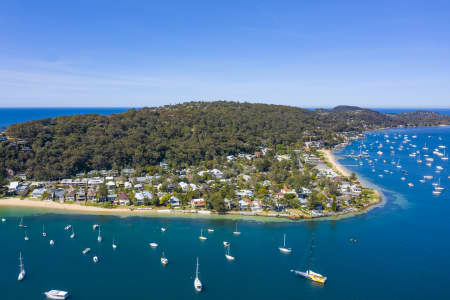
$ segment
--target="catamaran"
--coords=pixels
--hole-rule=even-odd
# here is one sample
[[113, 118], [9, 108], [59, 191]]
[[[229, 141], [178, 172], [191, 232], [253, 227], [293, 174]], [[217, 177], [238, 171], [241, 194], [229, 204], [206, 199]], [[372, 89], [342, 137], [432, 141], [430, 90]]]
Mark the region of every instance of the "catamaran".
[[19, 263], [20, 271], [20, 272], [18, 276], [18, 281], [20, 281], [24, 279], [26, 273], [24, 268], [23, 261], [21, 254], [21, 252], [19, 253], [19, 257], [20, 265]]
[[[290, 271], [297, 275], [303, 276], [304, 277], [310, 280], [318, 283], [323, 284], [327, 281], [327, 277], [324, 276], [311, 270], [310, 269], [305, 272], [291, 269]], [[312, 238], [311, 243], [309, 261], [309, 266], [311, 269], [312, 261], [312, 256], [314, 244], [314, 238]]]
[[201, 236], [200, 234], [199, 239], [203, 241], [203, 240], [207, 240], [207, 237], [203, 236], [203, 229], [201, 229]]
[[280, 252], [284, 253], [289, 254], [293, 251], [292, 250], [291, 248], [286, 248], [286, 234], [284, 234], [283, 245], [282, 247], [279, 247]]
[[161, 262], [163, 265], [167, 265], [168, 264], [168, 260], [165, 256], [164, 250], [162, 253]]
[[71, 239], [75, 238], [74, 228], [72, 226], [72, 234], [70, 236]]
[[47, 235], [45, 231], [45, 228], [43, 224], [42, 235], [44, 237], [48, 236]]
[[228, 244], [227, 249], [227, 253], [225, 255], [226, 259], [230, 261], [234, 261], [235, 259], [235, 257], [231, 256], [230, 251], [230, 244]]
[[98, 236], [97, 240], [99, 241], [97, 242], [102, 242], [101, 232], [101, 228], [99, 226]]
[[196, 274], [194, 282], [194, 287], [197, 292], [201, 292], [202, 291], [202, 287], [203, 287], [201, 282], [198, 276], [199, 272], [199, 265], [198, 258], [197, 256], [196, 273]]
[[45, 294], [47, 298], [52, 299], [63, 300], [68, 298], [70, 294], [66, 291], [56, 290], [51, 290], [44, 293]]
[[238, 226], [236, 222], [235, 232], [234, 230], [233, 234], [236, 235], [240, 235], [241, 233], [242, 232], [238, 231]]

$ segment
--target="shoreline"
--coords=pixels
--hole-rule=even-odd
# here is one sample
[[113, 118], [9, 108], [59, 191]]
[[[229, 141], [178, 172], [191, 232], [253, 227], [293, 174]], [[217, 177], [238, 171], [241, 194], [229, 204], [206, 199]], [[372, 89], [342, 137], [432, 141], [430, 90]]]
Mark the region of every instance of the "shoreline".
[[[385, 197], [379, 188], [375, 186], [355, 173], [362, 187], [372, 189], [376, 195], [378, 200], [370, 203], [366, 206], [358, 210], [344, 211], [334, 213], [315, 217], [311, 216], [301, 216], [270, 212], [255, 213], [251, 212], [238, 212], [232, 211], [223, 213], [208, 211], [185, 210], [169, 209], [164, 207], [156, 208], [147, 208], [125, 207], [106, 208], [92, 205], [87, 205], [79, 203], [60, 203], [51, 201], [35, 200], [27, 198], [23, 199], [16, 197], [0, 199], [0, 208], [4, 207], [33, 208], [41, 210], [56, 212], [74, 213], [98, 215], [110, 215], [126, 217], [131, 216], [170, 217], [198, 218], [196, 219], [212, 218], [241, 219], [260, 221], [288, 222], [297, 221], [317, 221], [342, 219], [364, 214], [377, 207], [385, 203]], [[318, 151], [324, 155], [324, 162], [330, 164], [333, 169], [342, 176], [346, 177], [350, 177], [352, 172], [339, 163], [332, 150], [326, 149], [321, 149]]]
[[342, 176], [346, 177], [350, 177], [352, 173], [354, 173], [357, 179], [363, 188], [372, 189], [377, 197], [378, 201], [369, 204], [359, 211], [352, 213], [355, 215], [368, 212], [374, 208], [382, 206], [385, 202], [385, 197], [383, 193], [380, 188], [375, 185], [367, 180], [363, 178], [355, 172], [350, 172], [348, 169], [338, 162], [338, 160], [332, 150], [326, 149], [320, 149], [319, 152], [323, 154], [325, 159], [325, 163], [329, 163], [335, 171]]

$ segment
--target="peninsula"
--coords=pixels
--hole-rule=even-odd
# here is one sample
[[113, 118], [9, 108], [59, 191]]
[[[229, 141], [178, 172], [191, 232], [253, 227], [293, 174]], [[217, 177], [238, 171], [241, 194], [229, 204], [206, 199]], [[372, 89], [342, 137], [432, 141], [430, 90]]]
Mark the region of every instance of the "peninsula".
[[330, 110], [307, 110], [287, 106], [241, 103], [219, 101], [215, 102], [191, 102], [178, 105], [132, 110], [112, 116], [80, 115], [27, 122], [10, 126], [0, 138], [0, 171], [3, 200], [0, 205], [20, 205], [80, 211], [124, 213], [133, 212], [156, 213], [246, 215], [280, 217], [295, 219], [323, 217], [361, 212], [379, 202], [381, 197], [377, 192], [362, 185], [356, 176], [338, 164], [330, 149], [363, 137], [363, 131], [389, 127], [426, 126], [450, 124], [450, 117], [428, 112], [420, 112], [391, 115], [354, 107], [341, 106]]

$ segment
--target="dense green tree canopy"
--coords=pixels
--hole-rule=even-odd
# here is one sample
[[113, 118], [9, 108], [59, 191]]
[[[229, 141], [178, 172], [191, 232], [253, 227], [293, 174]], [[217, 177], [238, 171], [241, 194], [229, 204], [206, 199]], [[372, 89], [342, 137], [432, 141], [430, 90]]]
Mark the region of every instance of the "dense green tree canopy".
[[[126, 112], [109, 116], [90, 114], [39, 120], [10, 126], [6, 133], [10, 139], [0, 143], [0, 169], [13, 169], [16, 172], [26, 172], [29, 177], [40, 179], [56, 179], [95, 169], [116, 169], [126, 167], [144, 169], [164, 161], [173, 166], [184, 166], [206, 161], [212, 165], [223, 160], [225, 155], [241, 153], [252, 153], [262, 146], [267, 146], [285, 149], [290, 145], [304, 141], [321, 140], [327, 145], [332, 145], [340, 142], [338, 133], [346, 131], [360, 132], [365, 129], [384, 127], [414, 125], [435, 125], [449, 122], [449, 117], [425, 112], [414, 113], [414, 118], [407, 114], [393, 115], [382, 114], [374, 111], [348, 107], [332, 110], [308, 110], [288, 106], [217, 101], [219, 102], [192, 102], [176, 105], [153, 108], [132, 109]], [[258, 165], [260, 172], [280, 166], [271, 166], [263, 159]], [[279, 172], [280, 178], [287, 175]]]

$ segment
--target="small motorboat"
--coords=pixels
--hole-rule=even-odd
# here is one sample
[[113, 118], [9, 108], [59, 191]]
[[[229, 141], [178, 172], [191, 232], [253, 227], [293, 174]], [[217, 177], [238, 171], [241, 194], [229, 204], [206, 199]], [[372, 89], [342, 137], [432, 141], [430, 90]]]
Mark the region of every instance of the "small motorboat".
[[93, 257], [93, 262], [96, 263], [99, 261], [98, 257], [96, 256]]
[[91, 251], [91, 249], [89, 248], [85, 248], [82, 252], [83, 256], [84, 255]]
[[156, 248], [158, 247], [158, 243], [152, 242], [148, 244], [151, 246], [149, 247]]
[[67, 299], [69, 296], [70, 295], [69, 292], [65, 291], [57, 290], [51, 290], [44, 293], [48, 299], [56, 299], [60, 300]]

